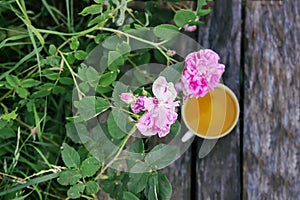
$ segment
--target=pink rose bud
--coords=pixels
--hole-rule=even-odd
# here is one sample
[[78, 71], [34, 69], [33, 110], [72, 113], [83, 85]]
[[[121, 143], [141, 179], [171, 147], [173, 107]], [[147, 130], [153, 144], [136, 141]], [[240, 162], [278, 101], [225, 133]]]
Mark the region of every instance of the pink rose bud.
[[122, 93], [120, 96], [121, 100], [128, 104], [131, 104], [135, 102], [135, 96], [131, 93]]
[[196, 31], [197, 27], [196, 25], [190, 26], [187, 24], [182, 27], [186, 30], [185, 31], [189, 32], [193, 32]]

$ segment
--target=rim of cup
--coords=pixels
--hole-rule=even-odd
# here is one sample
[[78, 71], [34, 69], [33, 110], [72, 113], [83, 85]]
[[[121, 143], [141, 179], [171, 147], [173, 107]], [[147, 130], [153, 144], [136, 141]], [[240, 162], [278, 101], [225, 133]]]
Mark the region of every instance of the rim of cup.
[[216, 136], [208, 136], [202, 135], [194, 131], [189, 125], [186, 121], [185, 117], [185, 113], [184, 111], [186, 106], [186, 102], [191, 98], [187, 98], [183, 103], [181, 110], [182, 120], [183, 118], [184, 123], [190, 132], [191, 132], [196, 136], [205, 139], [218, 139], [223, 137], [229, 134], [235, 127], [237, 123], [239, 118], [240, 112], [239, 102], [235, 94], [230, 88], [223, 84], [219, 83], [215, 88], [222, 88], [229, 93], [234, 102], [236, 110], [236, 115], [233, 123], [229, 129], [225, 132]]

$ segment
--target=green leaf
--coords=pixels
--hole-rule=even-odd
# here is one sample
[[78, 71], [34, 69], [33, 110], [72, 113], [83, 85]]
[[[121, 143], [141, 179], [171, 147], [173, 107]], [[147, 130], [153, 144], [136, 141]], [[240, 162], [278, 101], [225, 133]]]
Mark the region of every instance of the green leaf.
[[154, 57], [158, 63], [165, 64], [167, 61], [166, 57], [159, 51], [156, 49], [154, 49]]
[[9, 128], [4, 128], [0, 129], [0, 139], [7, 139], [16, 137], [16, 134], [13, 129]]
[[33, 99], [40, 98], [47, 96], [52, 92], [48, 90], [39, 90], [35, 92], [31, 95], [32, 100]]
[[142, 139], [136, 139], [130, 146], [129, 150], [131, 151], [129, 152], [140, 153], [144, 153], [144, 143]]
[[103, 112], [109, 108], [110, 107], [110, 103], [108, 102], [103, 98], [92, 96], [85, 96], [87, 97], [83, 97], [78, 103], [78, 111], [81, 116], [82, 116], [84, 120], [87, 120], [92, 118]]
[[159, 200], [158, 195], [159, 190], [158, 183], [158, 177], [157, 173], [152, 174], [150, 177], [149, 177], [147, 185], [144, 191], [144, 193], [147, 198], [147, 200]]
[[[111, 136], [116, 139], [120, 139], [124, 137], [125, 135], [121, 128], [125, 129], [126, 131], [126, 116], [123, 112], [119, 110], [113, 109], [112, 112], [110, 112], [107, 122], [108, 130]], [[116, 122], [117, 121], [119, 122]], [[123, 127], [120, 127], [121, 126]]]
[[158, 176], [158, 184], [159, 192], [158, 196], [160, 200], [161, 199], [167, 200], [171, 199], [172, 193], [172, 186], [167, 177], [163, 174], [159, 173]]
[[212, 10], [210, 9], [201, 9], [203, 10], [199, 10], [197, 13], [197, 16], [204, 16], [209, 14]]
[[175, 146], [168, 145], [164, 144], [160, 144], [156, 146], [146, 155], [145, 160], [147, 163], [156, 169], [160, 169], [167, 166], [175, 160], [178, 150], [179, 149]]
[[73, 37], [71, 40], [70, 45], [70, 49], [73, 50], [77, 50], [80, 44], [77, 37]]
[[170, 130], [170, 134], [169, 132], [168, 136], [176, 136], [179, 132], [180, 134], [181, 129], [181, 125], [179, 121], [177, 119], [175, 123], [171, 125]]
[[137, 66], [149, 63], [151, 59], [151, 54], [147, 51], [148, 52], [140, 53], [137, 55], [131, 58], [132, 60]]
[[[130, 145], [129, 150], [131, 152], [129, 157], [126, 159], [127, 165], [129, 169], [133, 168], [133, 170], [136, 170], [132, 167], [134, 166], [136, 167], [135, 165], [143, 160], [144, 156], [145, 156], [144, 149], [144, 144], [142, 139], [137, 139]], [[144, 171], [147, 171], [147, 167], [148, 166], [144, 165]], [[140, 170], [139, 168], [138, 170]]]
[[87, 53], [85, 51], [81, 50], [77, 50], [75, 53], [75, 58], [78, 60], [83, 60], [87, 57]]
[[[4, 128], [8, 123], [8, 122], [2, 119], [1, 118], [0, 116], [0, 129]], [[0, 137], [1, 137], [1, 136], [0, 135]]]
[[174, 64], [170, 66], [165, 68], [159, 75], [160, 76], [164, 76], [168, 82], [172, 82], [175, 85], [180, 79], [182, 75], [182, 72], [184, 68], [185, 64], [184, 62], [179, 62], [181, 63]]
[[90, 177], [94, 175], [100, 167], [100, 165], [99, 161], [95, 158], [94, 157], [90, 157], [86, 159], [82, 162], [80, 169], [81, 172], [83, 177], [85, 178], [86, 177]]
[[86, 184], [85, 193], [88, 195], [96, 194], [99, 190], [99, 186], [97, 182], [93, 181], [88, 181]]
[[9, 113], [3, 114], [1, 117], [1, 119], [5, 120], [9, 122], [11, 120], [15, 120], [18, 115], [16, 114], [17, 108], [15, 110]]
[[112, 36], [105, 39], [102, 44], [103, 47], [109, 50], [115, 50], [118, 45], [119, 44], [124, 43], [122, 42], [126, 41], [125, 38], [118, 35], [114, 35], [116, 36]]
[[74, 83], [73, 79], [69, 77], [61, 77], [59, 80], [59, 82], [63, 85], [73, 85]]
[[14, 88], [20, 85], [20, 81], [17, 76], [12, 75], [8, 75], [5, 77], [8, 84]]
[[75, 199], [80, 197], [83, 192], [85, 188], [85, 185], [83, 183], [79, 183], [75, 185], [70, 188], [67, 192], [68, 197], [72, 199]]
[[130, 192], [125, 191], [124, 193], [123, 191], [123, 200], [139, 200], [139, 198], [132, 193]]
[[69, 64], [72, 65], [76, 60], [75, 56], [72, 54], [68, 54], [66, 58]]
[[83, 15], [84, 16], [91, 14], [96, 14], [101, 13], [103, 9], [103, 5], [90, 5], [92, 6], [85, 7], [79, 14]]
[[111, 35], [107, 33], [100, 33], [102, 34], [97, 34], [94, 40], [96, 44], [98, 44], [102, 43], [105, 39], [106, 38]]
[[130, 131], [131, 127], [132, 128], [131, 126], [129, 130], [128, 127], [128, 119], [129, 115], [121, 110], [117, 109], [113, 109], [111, 113], [112, 113], [114, 120], [115, 121], [117, 126], [122, 130], [120, 131], [126, 132]]
[[122, 53], [120, 53], [116, 51], [110, 51], [108, 54], [108, 66], [109, 66], [114, 63], [115, 65], [119, 66], [124, 64], [124, 60], [121, 54]]
[[[85, 143], [90, 140], [91, 136], [89, 133], [89, 131], [87, 129], [86, 124], [74, 121], [76, 122], [72, 123], [68, 123], [66, 126], [67, 130], [67, 136], [70, 137], [73, 142], [78, 143]], [[82, 120], [80, 119], [76, 119], [80, 121]]]
[[159, 199], [167, 200], [171, 199], [172, 191], [172, 187], [169, 181], [165, 175], [163, 174], [159, 174], [156, 172], [155, 172], [149, 177], [147, 185], [144, 191], [144, 193], [148, 200], [161, 200]]
[[109, 72], [102, 74], [99, 81], [99, 85], [102, 87], [106, 87], [112, 84], [117, 78], [117, 72], [115, 71], [109, 71]]
[[[91, 67], [81, 66], [78, 70], [78, 74], [79, 76], [82, 81], [86, 81], [90, 83], [93, 86], [98, 84], [99, 78], [99, 74], [97, 70], [95, 68]], [[95, 83], [95, 84], [92, 83], [96, 82]]]
[[57, 49], [56, 49], [55, 45], [51, 44], [50, 43], [49, 49], [50, 50], [48, 50], [50, 55], [54, 55], [55, 54]]
[[57, 85], [53, 88], [52, 93], [57, 95], [61, 94], [62, 95], [66, 94], [66, 88], [62, 86]]
[[76, 150], [72, 147], [65, 143], [63, 143], [63, 149], [61, 153], [62, 154], [62, 158], [66, 166], [70, 168], [75, 167], [75, 168], [79, 168], [80, 162], [80, 157]]
[[136, 194], [142, 191], [146, 187], [149, 175], [149, 173], [142, 173], [138, 174], [134, 173], [130, 173], [129, 176], [129, 181], [127, 185], [128, 186], [128, 190]]
[[108, 103], [106, 99], [98, 97], [96, 97], [95, 106], [96, 113], [100, 114], [102, 112], [106, 110], [110, 107], [110, 103], [109, 102]]
[[87, 26], [89, 27], [95, 24], [100, 24], [100, 23], [105, 21], [106, 20], [106, 16], [104, 15], [98, 15], [98, 16], [94, 18], [89, 21]]
[[66, 132], [68, 137], [75, 143], [80, 143], [81, 141], [76, 128], [74, 123], [68, 123], [64, 126], [66, 127]]
[[192, 10], [180, 10], [176, 12], [174, 16], [174, 20], [175, 24], [179, 27], [183, 27], [185, 24], [189, 24], [189, 22], [191, 22], [195, 21], [196, 17], [195, 11], [194, 13]]
[[169, 24], [162, 24], [157, 26], [156, 26], [153, 31], [156, 36], [163, 39], [164, 40], [169, 40], [173, 39], [177, 34], [178, 36], [179, 31], [177, 27]]
[[[51, 66], [57, 68], [60, 66], [61, 61], [61, 57], [60, 56], [56, 56], [54, 55], [47, 58], [47, 63]], [[57, 75], [59, 72], [60, 71], [57, 71]]]
[[101, 187], [103, 191], [111, 195], [115, 195], [115, 192], [116, 186], [115, 182], [112, 181], [108, 179], [104, 180], [102, 182], [102, 187]]
[[139, 161], [130, 169], [130, 173], [134, 174], [135, 173], [141, 173], [148, 172], [150, 169], [150, 165], [149, 167], [148, 163], [143, 162]]
[[77, 170], [71, 169], [68, 170], [60, 172], [59, 177], [57, 180], [59, 184], [64, 185], [73, 185], [77, 183], [82, 177], [80, 173]]
[[32, 79], [27, 79], [21, 82], [21, 87], [25, 88], [29, 88], [34, 87], [40, 84], [42, 82]]
[[209, 14], [211, 11], [211, 9], [202, 9], [203, 6], [207, 5], [207, 0], [198, 0], [197, 3], [197, 8], [196, 10], [197, 16], [203, 16]]
[[89, 84], [86, 82], [81, 82], [79, 85], [79, 87], [80, 91], [84, 93], [88, 93], [88, 92], [90, 88]]
[[17, 87], [16, 90], [17, 95], [18, 94], [20, 98], [27, 98], [27, 97], [29, 94], [28, 90], [25, 88]]
[[42, 73], [47, 79], [52, 80], [56, 80], [60, 77], [59, 76], [58, 72], [52, 71], [54, 70], [50, 70], [46, 69], [48, 70], [43, 70]]
[[116, 81], [114, 87], [113, 93], [112, 96], [114, 101], [114, 105], [118, 107], [129, 106], [124, 102], [120, 99], [121, 92], [122, 93], [129, 92], [129, 86], [119, 81]]
[[107, 87], [97, 86], [96, 91], [96, 92], [100, 94], [104, 94], [112, 91], [114, 89], [112, 87], [108, 86]]
[[126, 54], [130, 53], [131, 49], [130, 45], [128, 43], [124, 42], [120, 43], [122, 44], [118, 44], [116, 48], [117, 52], [118, 52], [122, 55], [124, 56], [124, 54]]

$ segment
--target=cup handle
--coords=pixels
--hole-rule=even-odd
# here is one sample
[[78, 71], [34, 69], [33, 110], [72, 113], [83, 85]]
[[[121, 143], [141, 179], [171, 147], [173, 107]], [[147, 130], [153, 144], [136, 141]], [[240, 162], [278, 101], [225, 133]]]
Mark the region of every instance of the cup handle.
[[181, 141], [184, 143], [191, 139], [194, 135], [191, 131], [187, 131], [182, 138]]

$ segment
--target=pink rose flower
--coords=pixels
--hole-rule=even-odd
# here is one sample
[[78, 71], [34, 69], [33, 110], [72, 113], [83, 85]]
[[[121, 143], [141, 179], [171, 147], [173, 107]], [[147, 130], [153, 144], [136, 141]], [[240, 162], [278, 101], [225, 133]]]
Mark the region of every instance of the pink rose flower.
[[134, 102], [135, 102], [135, 96], [131, 93], [122, 93], [120, 96], [121, 100], [128, 104], [130, 104]]
[[130, 104], [135, 106], [131, 107], [133, 111], [137, 107], [141, 110], [146, 111], [142, 117], [141, 117], [136, 125], [138, 129], [143, 135], [148, 136], [158, 134], [159, 137], [163, 137], [167, 135], [170, 131], [171, 126], [176, 120], [178, 115], [175, 111], [176, 107], [179, 106], [179, 101], [174, 102], [177, 95], [175, 88], [173, 83], [168, 83], [164, 77], [160, 77], [154, 81], [153, 85], [152, 90], [155, 96], [156, 97], [145, 97], [141, 99], [142, 103], [138, 103], [139, 99], [137, 100], [135, 104]]
[[197, 52], [190, 53], [185, 59], [185, 67], [183, 71], [181, 79], [185, 96], [192, 97], [196, 97], [196, 98], [205, 96], [210, 90], [216, 87], [219, 82], [222, 75], [225, 69], [224, 65], [218, 63], [219, 59], [218, 54], [213, 51], [209, 49], [204, 49], [206, 50], [201, 50]]

